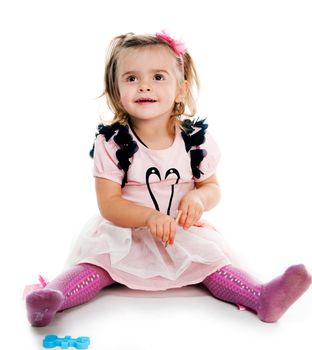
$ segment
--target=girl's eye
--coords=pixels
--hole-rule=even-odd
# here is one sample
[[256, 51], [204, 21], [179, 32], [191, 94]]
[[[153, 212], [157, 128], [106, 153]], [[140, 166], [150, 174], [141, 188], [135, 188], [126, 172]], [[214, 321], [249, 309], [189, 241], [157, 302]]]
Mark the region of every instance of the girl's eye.
[[133, 75], [131, 75], [127, 77], [127, 81], [130, 82], [135, 82], [137, 79], [137, 77]]
[[160, 74], [155, 74], [154, 79], [158, 81], [164, 80], [164, 75]]

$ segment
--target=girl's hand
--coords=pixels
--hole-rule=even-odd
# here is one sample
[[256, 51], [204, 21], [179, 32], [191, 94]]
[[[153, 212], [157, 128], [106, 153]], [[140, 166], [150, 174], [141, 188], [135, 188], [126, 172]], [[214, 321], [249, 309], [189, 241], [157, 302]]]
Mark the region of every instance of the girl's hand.
[[174, 242], [177, 226], [177, 224], [173, 218], [167, 215], [155, 210], [147, 219], [146, 221], [146, 225], [149, 229], [153, 236], [161, 241], [165, 244], [168, 242], [171, 246]]
[[196, 190], [192, 190], [181, 199], [179, 206], [179, 210], [183, 211], [182, 212], [179, 222], [179, 225], [183, 227], [183, 229], [187, 230], [188, 229], [198, 221], [201, 217], [203, 213], [204, 209], [204, 205], [200, 197], [196, 192]]

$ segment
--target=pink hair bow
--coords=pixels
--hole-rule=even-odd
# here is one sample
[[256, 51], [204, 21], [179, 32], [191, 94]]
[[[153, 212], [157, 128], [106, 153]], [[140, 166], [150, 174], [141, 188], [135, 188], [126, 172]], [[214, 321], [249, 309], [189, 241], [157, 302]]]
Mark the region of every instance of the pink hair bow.
[[184, 43], [182, 41], [176, 40], [170, 37], [167, 33], [163, 32], [161, 33], [156, 33], [156, 37], [165, 41], [169, 44], [175, 53], [179, 56], [184, 55], [186, 51], [186, 47]]

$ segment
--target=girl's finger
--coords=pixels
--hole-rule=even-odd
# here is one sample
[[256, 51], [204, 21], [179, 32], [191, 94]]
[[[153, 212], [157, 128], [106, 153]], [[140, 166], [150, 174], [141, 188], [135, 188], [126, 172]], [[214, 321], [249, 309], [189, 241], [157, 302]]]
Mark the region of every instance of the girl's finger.
[[175, 220], [170, 222], [170, 234], [168, 240], [166, 242], [166, 247], [168, 244], [173, 245], [176, 233], [177, 226], [179, 221], [182, 214], [182, 210], [178, 210], [177, 216], [176, 216]]
[[151, 233], [154, 237], [157, 237], [157, 228], [155, 224], [154, 225], [150, 225], [149, 228], [149, 229]]
[[193, 223], [195, 218], [195, 210], [191, 208], [189, 208], [187, 215], [187, 217], [185, 223], [183, 227], [184, 229], [188, 229]]
[[175, 222], [178, 223], [182, 214], [182, 210], [178, 210], [177, 217], [176, 215]]
[[166, 242], [167, 246], [168, 244], [173, 245], [175, 237], [176, 231], [176, 227], [177, 223], [174, 221], [173, 220], [170, 224], [170, 234], [167, 241]]
[[162, 241], [163, 233], [163, 224], [157, 224], [156, 227], [156, 237], [161, 241]]
[[165, 222], [163, 226], [163, 234], [162, 239], [163, 243], [166, 243], [169, 239], [171, 229], [170, 220], [169, 222]]
[[181, 212], [179, 221], [179, 225], [182, 227], [184, 227], [185, 223], [187, 219], [188, 213], [188, 209], [187, 207], [182, 209], [181, 207]]

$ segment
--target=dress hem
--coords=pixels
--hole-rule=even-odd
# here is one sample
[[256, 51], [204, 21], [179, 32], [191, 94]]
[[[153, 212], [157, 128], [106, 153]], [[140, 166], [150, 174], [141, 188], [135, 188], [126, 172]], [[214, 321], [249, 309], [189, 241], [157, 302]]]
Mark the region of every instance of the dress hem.
[[[175, 284], [173, 280], [166, 279], [165, 277], [159, 276], [163, 281], [168, 280], [171, 286], [163, 287], [150, 287], [146, 285], [140, 285], [126, 281], [122, 278], [121, 278], [110, 269], [108, 269], [105, 267], [95, 259], [90, 258], [86, 258], [76, 263], [78, 264], [87, 263], [92, 264], [104, 269], [110, 276], [114, 281], [134, 290], [153, 291], [165, 291], [171, 289], [184, 287], [185, 286], [198, 284], [203, 282], [203, 280], [223, 267], [232, 264], [228, 261], [225, 261], [224, 259], [206, 274], [202, 277], [196, 277], [198, 278], [178, 282], [177, 279]], [[149, 278], [150, 280], [157, 276]]]

